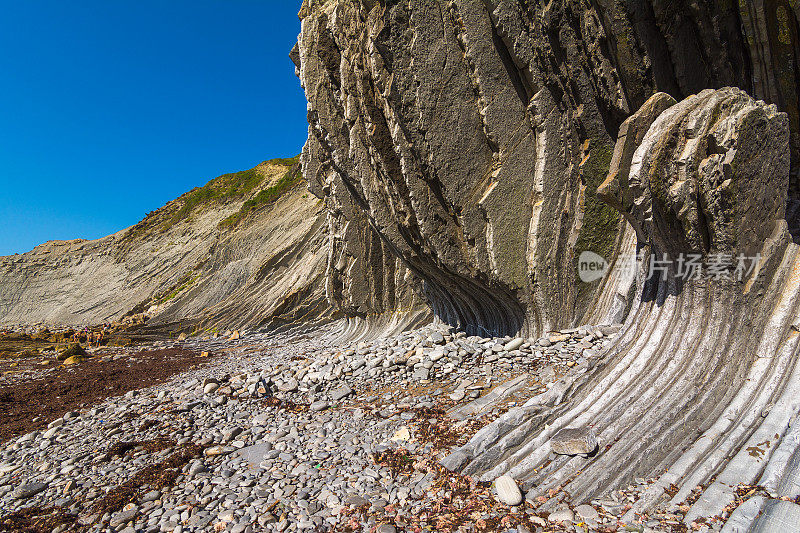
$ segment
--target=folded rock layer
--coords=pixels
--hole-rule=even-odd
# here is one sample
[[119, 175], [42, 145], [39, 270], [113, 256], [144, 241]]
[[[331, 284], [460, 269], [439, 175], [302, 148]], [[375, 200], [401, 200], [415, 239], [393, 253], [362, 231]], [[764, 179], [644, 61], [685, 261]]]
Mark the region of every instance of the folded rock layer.
[[[679, 100], [707, 88], [737, 86], [788, 113], [792, 159], [797, 155], [796, 58], [789, 50], [796, 42], [796, 15], [790, 6], [749, 1], [698, 3], [648, 1], [633, 4], [613, 0], [536, 3], [498, 0], [305, 1], [301, 10], [302, 32], [292, 56], [308, 99], [309, 136], [301, 159], [313, 192], [325, 200], [329, 213], [329, 234], [335, 241], [328, 272], [328, 296], [339, 308], [366, 316], [405, 306], [394, 290], [396, 280], [411, 275], [433, 312], [444, 320], [474, 333], [536, 333], [590, 319], [612, 318], [605, 282], [582, 283], [575, 272], [581, 253], [589, 250], [612, 263], [626, 246], [625, 226], [617, 212], [598, 198], [596, 190], [606, 177], [622, 122], [659, 89]], [[798, 189], [794, 177], [788, 190]]]
[[[313, 192], [327, 203], [333, 235], [357, 231], [381, 242], [380, 259], [366, 266], [361, 243], [343, 242], [332, 274], [342, 288], [379, 265], [393, 264], [393, 272], [408, 271], [437, 317], [477, 334], [539, 333], [577, 323], [624, 320], [624, 332], [592, 369], [576, 369], [554, 387], [492, 423], [444, 461], [446, 466], [490, 480], [506, 473], [524, 482], [530, 499], [561, 487], [577, 504], [624, 486], [637, 477], [658, 478], [627, 518], [668, 501], [683, 503], [699, 484], [704, 491], [687, 516], [687, 521], [729, 512], [737, 484], [763, 484], [774, 498], [797, 496], [795, 418], [797, 414], [800, 257], [795, 243], [798, 192], [797, 13], [790, 3], [568, 1], [543, 3], [495, 0], [305, 1], [301, 12], [302, 32], [293, 56], [309, 102], [309, 137], [301, 158]], [[561, 429], [591, 427], [600, 441], [596, 454], [586, 456], [550, 455], [550, 438]], [[787, 510], [764, 499], [750, 501], [733, 519], [749, 525]], [[581, 282], [582, 253], [611, 265], [607, 276]], [[340, 305], [369, 309], [373, 302], [341, 290], [328, 295]], [[624, 268], [627, 256], [638, 253], [647, 260], [632, 273]], [[707, 274], [696, 279], [686, 275], [688, 265]], [[383, 305], [390, 301], [385, 284], [380, 294]], [[659, 266], [648, 280], [649, 265]]]

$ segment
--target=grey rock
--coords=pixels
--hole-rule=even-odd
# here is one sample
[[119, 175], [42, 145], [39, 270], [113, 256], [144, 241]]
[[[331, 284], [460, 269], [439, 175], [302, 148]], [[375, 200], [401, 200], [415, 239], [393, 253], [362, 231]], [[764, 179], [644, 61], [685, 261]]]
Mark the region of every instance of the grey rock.
[[548, 516], [548, 522], [554, 523], [573, 522], [575, 518], [573, 511], [569, 509], [563, 509], [552, 512]]
[[48, 483], [42, 482], [33, 482], [25, 484], [19, 486], [13, 491], [12, 496], [16, 499], [26, 499], [31, 497], [43, 491], [48, 487]]
[[506, 505], [513, 506], [519, 505], [523, 500], [523, 496], [515, 480], [508, 475], [504, 475], [497, 478], [494, 483], [495, 488], [498, 500]]
[[553, 452], [557, 454], [570, 455], [587, 454], [591, 454], [597, 449], [598, 445], [596, 434], [592, 428], [584, 427], [579, 428], [564, 428], [558, 431], [550, 440], [550, 445]]
[[585, 520], [595, 520], [595, 521], [599, 519], [599, 514], [597, 510], [593, 507], [587, 504], [583, 504], [578, 506], [574, 510], [575, 514]]
[[352, 389], [348, 385], [344, 384], [330, 392], [330, 396], [333, 401], [339, 401], [353, 393]]
[[117, 528], [129, 522], [135, 518], [139, 511], [139, 509], [137, 506], [133, 506], [133, 507], [125, 511], [118, 513], [112, 517], [109, 523], [113, 527]]
[[328, 402], [326, 401], [316, 401], [311, 404], [309, 408], [310, 410], [315, 412], [324, 410], [328, 408]]
[[524, 339], [520, 338], [516, 338], [512, 340], [505, 344], [504, 349], [506, 351], [511, 351], [516, 350], [521, 347], [524, 342], [525, 342]]
[[278, 386], [278, 390], [285, 392], [291, 392], [297, 390], [298, 386], [298, 382], [295, 378], [291, 378]]

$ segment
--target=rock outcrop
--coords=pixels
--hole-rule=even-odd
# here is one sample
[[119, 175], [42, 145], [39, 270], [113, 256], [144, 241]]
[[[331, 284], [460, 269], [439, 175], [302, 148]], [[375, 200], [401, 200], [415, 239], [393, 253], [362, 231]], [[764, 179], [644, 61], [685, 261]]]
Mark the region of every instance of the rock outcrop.
[[326, 214], [318, 199], [308, 193], [295, 160], [272, 160], [247, 171], [222, 176], [152, 212], [137, 225], [98, 240], [53, 241], [41, 245], [24, 254], [0, 258], [0, 324], [93, 324], [123, 319], [135, 322], [147, 316], [147, 328], [169, 331], [209, 328], [232, 329], [321, 318], [331, 314], [325, 297], [324, 284], [327, 257]]
[[[301, 159], [313, 193], [324, 199], [330, 214], [330, 236], [338, 241], [329, 268], [329, 296], [343, 308], [368, 314], [403, 307], [409, 294], [395, 294], [393, 281], [412, 275], [419, 293], [441, 319], [475, 333], [536, 333], [584, 321], [617, 316], [605, 282], [579, 283], [575, 267], [582, 251], [591, 251], [611, 262], [631, 244], [621, 217], [595, 194], [610, 168], [614, 145], [623, 121], [659, 89], [678, 101], [709, 87], [737, 86], [788, 113], [792, 161], [798, 155], [797, 86], [797, 14], [788, 2], [695, 3], [647, 1], [634, 4], [613, 0], [536, 3], [501, 0], [328, 1], [306, 0], [301, 10], [302, 32], [293, 56], [309, 102], [309, 137]], [[790, 200], [797, 196], [797, 178], [790, 178]]]
[[[764, 485], [775, 498], [794, 496], [783, 480], [796, 475], [787, 458], [800, 454], [794, 435], [800, 385], [797, 325], [800, 321], [800, 247], [792, 243], [783, 214], [790, 170], [789, 119], [774, 107], [752, 99], [740, 89], [708, 90], [673, 105], [664, 94], [655, 94], [627, 124], [647, 127], [629, 159], [631, 129], [618, 141], [614, 159], [623, 161], [608, 177], [601, 190], [631, 220], [645, 252], [635, 303], [622, 334], [592, 372], [574, 372], [553, 389], [561, 392], [555, 401], [549, 392], [533, 398], [483, 429], [445, 461], [448, 466], [489, 479], [506, 473], [525, 482], [532, 499], [560, 486], [576, 501], [584, 501], [630, 483], [635, 477], [657, 478], [643, 498], [635, 502], [628, 519], [667, 501], [679, 505], [700, 485], [705, 489], [686, 517], [686, 522], [719, 515], [735, 500], [738, 485]], [[549, 455], [548, 443], [560, 429], [589, 426], [597, 433], [600, 446], [596, 455], [586, 458]], [[700, 271], [686, 269], [693, 255]]]
[[[301, 11], [302, 31], [293, 57], [309, 101], [309, 137], [301, 159], [313, 192], [325, 201], [337, 236], [343, 227], [382, 243], [370, 262], [359, 262], [363, 250], [345, 243], [341, 287], [385, 264], [411, 272], [417, 290], [438, 317], [471, 333], [534, 334], [578, 323], [624, 320], [623, 333], [592, 367], [576, 369], [556, 385], [488, 426], [444, 461], [448, 467], [491, 480], [506, 474], [523, 482], [529, 498], [555, 505], [551, 495], [563, 489], [577, 504], [624, 486], [636, 478], [658, 478], [627, 518], [667, 503], [681, 504], [701, 485], [686, 522], [731, 512], [736, 506], [738, 484], [763, 485], [770, 497], [756, 496], [734, 511], [729, 527], [764, 527], [786, 510], [774, 499], [796, 497], [797, 441], [800, 256], [791, 236], [798, 234], [798, 12], [790, 2], [625, 2], [609, 0], [536, 3], [505, 0], [305, 1]], [[550, 438], [563, 428], [588, 428], [597, 434], [599, 449], [589, 456], [550, 455]], [[591, 282], [581, 282], [578, 268], [584, 251], [609, 262], [611, 272]], [[638, 252], [645, 265], [626, 270], [627, 257]]]

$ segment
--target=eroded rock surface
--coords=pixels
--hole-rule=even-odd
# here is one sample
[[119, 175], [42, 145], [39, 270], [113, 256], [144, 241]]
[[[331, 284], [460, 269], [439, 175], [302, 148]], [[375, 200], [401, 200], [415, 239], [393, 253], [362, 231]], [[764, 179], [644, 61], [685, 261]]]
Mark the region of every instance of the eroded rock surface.
[[[562, 383], [557, 401], [541, 394], [487, 426], [445, 463], [488, 480], [505, 473], [528, 484], [528, 498], [538, 498], [568, 479], [562, 488], [576, 501], [599, 497], [637, 479], [654, 478], [624, 518], [632, 521], [641, 512], [667, 512], [687, 500], [699, 485], [703, 490], [685, 517], [685, 523], [728, 514], [737, 504], [738, 487], [768, 483], [773, 496], [785, 496], [779, 481], [793, 476], [786, 459], [789, 448], [796, 454], [796, 440], [788, 435], [798, 412], [797, 336], [794, 325], [800, 316], [796, 303], [800, 286], [798, 246], [791, 243], [783, 216], [790, 165], [789, 123], [786, 115], [736, 89], [707, 90], [653, 113], [654, 105], [668, 100], [656, 94], [628, 123], [651, 122], [628, 163], [613, 167], [602, 190], [633, 224], [645, 255], [635, 304], [616, 343], [601, 356], [610, 358], [603, 365]], [[549, 456], [548, 441], [574, 427], [592, 427], [602, 444], [594, 457]], [[682, 255], [696, 254], [703, 274], [687, 276], [679, 262]], [[617, 142], [615, 161], [629, 153], [630, 131]], [[648, 277], [650, 260], [666, 261], [664, 270]], [[750, 268], [739, 271], [738, 258], [755, 259]], [[776, 440], [784, 451], [770, 456]], [[730, 259], [720, 270], [721, 255]], [[622, 175], [628, 186], [619, 186]]]
[[[612, 0], [538, 3], [497, 0], [420, 0], [401, 2], [306, 0], [301, 10], [302, 32], [293, 56], [309, 102], [309, 136], [302, 159], [313, 193], [324, 199], [330, 213], [329, 233], [336, 243], [329, 265], [329, 297], [342, 309], [372, 314], [403, 306], [409, 294], [395, 295], [393, 281], [411, 274], [419, 290], [437, 315], [472, 332], [542, 332], [578, 321], [598, 322], [621, 314], [606, 282], [579, 283], [574, 269], [582, 251], [591, 251], [611, 262], [631, 244], [617, 212], [599, 200], [596, 191], [611, 167], [629, 163], [611, 159], [618, 134], [629, 132], [634, 147], [665, 104], [714, 87], [737, 86], [787, 112], [792, 159], [798, 154], [796, 13], [789, 5], [758, 2], [690, 4], [649, 1], [632, 4]], [[685, 194], [718, 203], [731, 196], [723, 190], [729, 163], [712, 156], [708, 163], [716, 166], [713, 191], [692, 191], [692, 181], [681, 177], [655, 202], [681, 202]], [[638, 124], [622, 123], [659, 90], [667, 93]], [[625, 175], [616, 192], [608, 190], [607, 197], [629, 194]], [[793, 177], [788, 189], [793, 200], [798, 185]], [[725, 148], [710, 145], [709, 156]], [[681, 239], [703, 239], [684, 232]], [[691, 210], [677, 217], [693, 217]]]
[[[304, 317], [311, 320], [325, 315], [329, 309], [324, 296], [324, 276], [326, 265], [326, 213], [297, 177], [299, 170], [290, 159], [266, 162], [249, 171], [222, 176], [150, 213], [136, 226], [97, 240], [52, 241], [38, 246], [28, 253], [0, 258], [0, 324], [94, 324], [122, 319], [126, 314], [132, 323], [146, 315], [150, 329], [189, 331], [195, 326], [226, 328], [254, 327], [271, 321], [278, 325]], [[271, 202], [258, 203], [257, 195], [268, 189], [281, 191]], [[293, 185], [281, 188], [288, 178]]]

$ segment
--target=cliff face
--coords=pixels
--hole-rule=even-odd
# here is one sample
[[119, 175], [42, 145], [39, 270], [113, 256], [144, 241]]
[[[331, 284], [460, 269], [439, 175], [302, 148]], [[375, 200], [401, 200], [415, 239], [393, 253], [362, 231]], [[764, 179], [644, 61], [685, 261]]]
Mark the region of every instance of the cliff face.
[[169, 330], [202, 327], [236, 328], [325, 316], [330, 311], [324, 296], [324, 276], [326, 265], [326, 214], [319, 200], [308, 193], [295, 160], [272, 160], [247, 171], [222, 176], [152, 212], [137, 225], [98, 240], [53, 241], [41, 245], [24, 254], [0, 258], [0, 323], [5, 324], [86, 324], [148, 316], [148, 325]]
[[[575, 503], [586, 502], [647, 478], [647, 487], [624, 517], [626, 523], [688, 503], [686, 526], [728, 518], [724, 531], [771, 531], [798, 520], [800, 505], [777, 505], [797, 497], [800, 450], [800, 334], [800, 248], [797, 244], [798, 188], [798, 14], [794, 2], [640, 1], [409, 0], [405, 1], [306, 0], [301, 11], [302, 31], [294, 57], [309, 100], [309, 137], [301, 159], [313, 191], [324, 199], [336, 226], [379, 235], [383, 254], [391, 253], [419, 282], [418, 289], [439, 316], [472, 332], [538, 332], [574, 323], [624, 319], [622, 332], [609, 348], [487, 426], [443, 461], [444, 466], [490, 481], [505, 473], [521, 483], [530, 502], [552, 511], [564, 495]], [[551, 454], [558, 431], [574, 427], [595, 435], [600, 444], [593, 456]], [[612, 262], [609, 274], [589, 284], [579, 281], [575, 261], [588, 250]], [[638, 251], [646, 261], [627, 273], [620, 260]], [[738, 498], [741, 485], [764, 487], [764, 495]], [[354, 260], [340, 278], [355, 279], [364, 265]]]
[[[309, 136], [301, 160], [312, 191], [325, 201], [330, 214], [329, 232], [339, 243], [329, 265], [329, 295], [337, 306], [367, 314], [402, 307], [411, 295], [397, 293], [393, 281], [412, 275], [419, 292], [438, 316], [473, 333], [537, 332], [586, 320], [609, 319], [611, 310], [605, 282], [579, 283], [575, 266], [581, 251], [592, 251], [611, 261], [629, 244], [622, 218], [595, 193], [606, 176], [621, 123], [658, 90], [679, 100], [707, 88], [736, 86], [786, 112], [791, 130], [791, 158], [798, 161], [797, 16], [789, 2], [625, 2], [612, 0], [548, 2], [445, 0], [376, 1], [306, 0], [301, 10], [302, 32], [293, 55], [309, 102]], [[793, 199], [798, 192], [797, 178], [791, 177], [788, 196]]]

